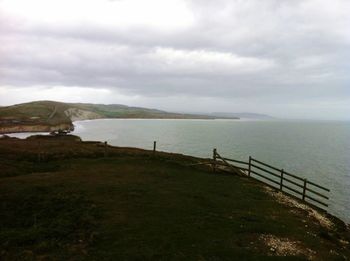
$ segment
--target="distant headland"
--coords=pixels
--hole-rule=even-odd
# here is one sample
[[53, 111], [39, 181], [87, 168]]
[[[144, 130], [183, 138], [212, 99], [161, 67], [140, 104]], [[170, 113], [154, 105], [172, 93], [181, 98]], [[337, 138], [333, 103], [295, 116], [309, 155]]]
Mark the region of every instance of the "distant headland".
[[124, 119], [128, 118], [135, 119], [215, 119], [221, 118], [232, 119], [239, 119], [239, 117], [233, 117], [209, 115], [193, 114], [173, 113], [155, 109], [151, 109], [139, 107], [131, 107], [124, 105], [114, 104], [108, 105], [100, 104], [78, 103], [67, 103], [52, 101], [36, 101], [25, 103], [4, 107], [0, 107], [0, 133], [33, 132], [43, 132], [70, 131], [74, 129], [73, 121], [108, 118], [113, 119]]

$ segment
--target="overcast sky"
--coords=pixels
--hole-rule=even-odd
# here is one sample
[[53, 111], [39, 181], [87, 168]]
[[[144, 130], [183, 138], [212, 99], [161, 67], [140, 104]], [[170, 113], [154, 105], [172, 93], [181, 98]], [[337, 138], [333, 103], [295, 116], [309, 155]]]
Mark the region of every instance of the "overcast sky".
[[0, 0], [0, 105], [9, 105], [26, 101], [46, 99], [71, 102], [114, 103], [157, 108], [172, 111], [201, 112], [253, 112], [264, 113], [283, 118], [350, 119], [350, 0], [188, 0], [113, 0]]

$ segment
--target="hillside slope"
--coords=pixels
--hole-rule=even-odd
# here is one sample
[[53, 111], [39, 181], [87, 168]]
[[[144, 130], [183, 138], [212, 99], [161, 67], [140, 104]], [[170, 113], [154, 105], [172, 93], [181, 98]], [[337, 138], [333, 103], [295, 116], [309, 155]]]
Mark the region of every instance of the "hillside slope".
[[138, 107], [131, 107], [123, 105], [107, 105], [99, 104], [77, 103], [66, 103], [51, 101], [37, 101], [4, 107], [0, 107], [0, 133], [23, 132], [40, 132], [64, 130], [73, 130], [73, 121], [82, 120], [106, 118], [134, 118], [157, 119], [214, 119], [218, 117], [212, 116], [175, 113], [171, 113], [164, 111], [154, 109], [150, 109]]
[[[88, 111], [94, 113], [96, 117], [103, 118], [136, 118], [159, 119], [213, 119], [218, 118], [214, 116], [202, 115], [191, 114], [173, 113], [155, 109], [151, 109], [139, 107], [130, 107], [125, 105], [113, 104], [109, 105], [99, 104], [77, 103], [72, 103], [67, 105], [71, 107], [69, 108], [74, 108], [74, 110], [79, 112], [83, 111], [84, 112]], [[81, 119], [80, 117], [77, 118]]]
[[[208, 168], [193, 164], [205, 160], [182, 155], [127, 148], [107, 147], [97, 142], [81, 142], [78, 137], [68, 136], [33, 137], [23, 140], [11, 138], [0, 139], [0, 225], [0, 260], [283, 260], [348, 260], [350, 256], [349, 244], [350, 236], [347, 226], [335, 217], [308, 208], [301, 204], [290, 204], [280, 192], [268, 189], [254, 180], [239, 176], [213, 172]], [[38, 152], [43, 156], [38, 159]]]
[[34, 102], [15, 105], [0, 108], [0, 133], [23, 132], [48, 132], [62, 130], [73, 130], [73, 125], [71, 119], [67, 116], [65, 112], [68, 108], [66, 104], [57, 102], [45, 101], [41, 101], [39, 102]]

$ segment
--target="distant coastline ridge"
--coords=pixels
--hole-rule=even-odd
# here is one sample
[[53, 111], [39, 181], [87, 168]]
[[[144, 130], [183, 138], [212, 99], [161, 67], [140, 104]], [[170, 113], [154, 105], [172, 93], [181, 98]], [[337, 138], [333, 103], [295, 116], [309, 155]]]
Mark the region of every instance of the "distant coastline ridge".
[[238, 113], [222, 112], [214, 112], [209, 115], [216, 117], [224, 117], [229, 118], [233, 117], [249, 119], [254, 119], [258, 120], [258, 119], [262, 120], [277, 119], [269, 115], [257, 113], [243, 112]]
[[239, 116], [227, 115], [213, 115], [177, 113], [168, 112], [160, 110], [137, 107], [131, 107], [124, 105], [114, 104], [110, 105], [82, 103], [67, 103], [51, 101], [33, 101], [35, 102], [24, 103], [11, 106], [0, 107], [0, 134], [26, 132], [47, 132], [70, 131], [74, 130], [73, 121], [86, 120], [101, 119], [105, 118], [110, 119], [125, 119], [129, 118], [134, 119], [205, 119], [210, 120], [222, 118], [227, 119], [233, 119], [238, 120]]

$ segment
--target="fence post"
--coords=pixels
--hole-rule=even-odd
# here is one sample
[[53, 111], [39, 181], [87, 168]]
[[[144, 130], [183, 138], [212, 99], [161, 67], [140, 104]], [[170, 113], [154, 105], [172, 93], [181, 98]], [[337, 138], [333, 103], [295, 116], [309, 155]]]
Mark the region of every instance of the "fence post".
[[302, 200], [305, 201], [306, 187], [307, 183], [307, 179], [304, 179], [303, 191]]
[[280, 189], [282, 192], [283, 188], [283, 183], [284, 169], [281, 169], [281, 173], [280, 184]]
[[104, 157], [107, 157], [107, 141], [105, 141], [104, 144]]
[[213, 161], [212, 168], [213, 166], [213, 171], [216, 172], [216, 164], [217, 154], [217, 150], [215, 147], [213, 150]]
[[38, 145], [38, 161], [40, 164], [41, 160], [41, 143], [39, 140]]
[[251, 162], [252, 158], [253, 157], [249, 156], [249, 160], [248, 171], [248, 175], [250, 178], [251, 174]]
[[154, 141], [153, 144], [153, 154], [155, 154], [156, 150], [156, 141]]

